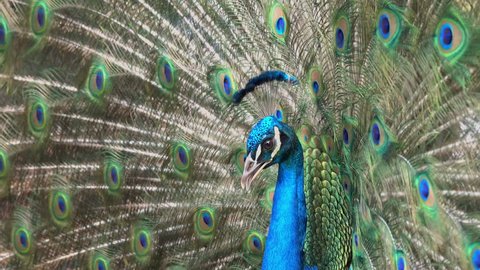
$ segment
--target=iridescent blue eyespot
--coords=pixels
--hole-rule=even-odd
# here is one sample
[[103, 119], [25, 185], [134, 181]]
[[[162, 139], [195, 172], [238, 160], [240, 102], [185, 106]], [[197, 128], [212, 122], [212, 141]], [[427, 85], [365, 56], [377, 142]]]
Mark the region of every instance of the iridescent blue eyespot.
[[213, 224], [211, 214], [208, 212], [203, 212], [202, 214], [202, 218], [205, 225], [207, 225], [207, 227], [211, 227]]
[[146, 248], [148, 244], [148, 242], [147, 237], [145, 233], [141, 233], [139, 237], [140, 245], [144, 248]]
[[452, 25], [450, 23], [446, 23], [442, 25], [440, 29], [440, 36], [439, 41], [440, 39], [440, 45], [441, 45], [443, 49], [448, 50], [452, 47], [453, 35]]
[[253, 237], [253, 244], [257, 249], [261, 248], [261, 241], [258, 237], [254, 236], [256, 237]]
[[226, 95], [230, 95], [231, 93], [231, 81], [229, 76], [225, 76], [224, 79], [223, 83], [224, 89], [224, 91]]
[[344, 33], [342, 29], [338, 28], [337, 27], [336, 34], [336, 44], [338, 48], [342, 49], [344, 46]]
[[98, 261], [97, 265], [97, 269], [100, 270], [105, 270], [105, 263], [102, 261]]
[[39, 6], [37, 10], [36, 16], [37, 22], [40, 27], [43, 27], [45, 24], [45, 8], [43, 6]]
[[387, 39], [389, 37], [390, 33], [390, 25], [389, 18], [387, 17], [388, 16], [384, 14], [380, 16], [379, 24], [378, 26], [380, 30], [380, 32], [383, 38]]
[[343, 140], [346, 145], [350, 144], [349, 143], [349, 136], [348, 131], [345, 127], [343, 130]]
[[474, 251], [472, 255], [472, 263], [475, 268], [475, 270], [479, 270], [480, 268], [480, 249], [478, 249]]
[[42, 106], [37, 106], [36, 111], [36, 121], [37, 121], [39, 125], [43, 125], [44, 117], [44, 110]]
[[96, 90], [101, 91], [103, 87], [104, 81], [104, 74], [102, 70], [97, 70], [95, 74], [95, 76]]
[[7, 21], [4, 17], [0, 15], [0, 52], [4, 52], [8, 47], [10, 43], [11, 37], [11, 32]]
[[168, 84], [169, 83], [172, 81], [172, 71], [171, 67], [169, 63], [165, 63], [167, 64], [164, 64], [164, 72], [165, 78]]
[[359, 241], [358, 240], [358, 236], [355, 232], [354, 237], [354, 242], [356, 247], [358, 247]]
[[187, 156], [187, 155], [186, 151], [184, 147], [180, 147], [178, 148], [178, 152], [179, 160], [180, 160], [182, 164], [186, 165], [188, 161]]
[[278, 19], [276, 23], [276, 28], [277, 32], [279, 35], [283, 35], [285, 32], [285, 21], [283, 17], [282, 17], [278, 18]]
[[429, 197], [430, 190], [430, 186], [429, 185], [428, 180], [422, 178], [419, 184], [419, 192], [421, 197], [423, 201], [427, 201]]
[[7, 33], [6, 24], [2, 23], [0, 25], [0, 45], [3, 46], [6, 44], [6, 35]]
[[284, 113], [282, 109], [277, 109], [275, 113], [275, 117], [280, 121], [284, 121]]
[[317, 81], [314, 81], [312, 84], [312, 88], [315, 94], [317, 94], [319, 90], [319, 85]]
[[117, 184], [118, 182], [118, 172], [116, 168], [114, 167], [113, 166], [110, 172], [110, 174], [111, 180], [113, 184]]
[[380, 143], [380, 131], [379, 127], [377, 123], [374, 123], [371, 130], [372, 134], [372, 138], [375, 145], [379, 145]]
[[397, 269], [400, 270], [405, 270], [405, 261], [403, 257], [400, 257], [397, 262]]
[[57, 202], [58, 208], [60, 211], [60, 212], [64, 213], [66, 209], [66, 205], [65, 200], [62, 196], [58, 197]]

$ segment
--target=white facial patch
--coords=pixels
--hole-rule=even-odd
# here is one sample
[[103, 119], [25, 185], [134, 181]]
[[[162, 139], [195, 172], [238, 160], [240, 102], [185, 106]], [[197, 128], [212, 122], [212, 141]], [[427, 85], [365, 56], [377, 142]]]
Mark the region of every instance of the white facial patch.
[[271, 160], [273, 160], [273, 159], [276, 155], [280, 149], [281, 147], [280, 132], [278, 128], [278, 127], [275, 126], [274, 129], [274, 142], [275, 147], [273, 151], [271, 156]]

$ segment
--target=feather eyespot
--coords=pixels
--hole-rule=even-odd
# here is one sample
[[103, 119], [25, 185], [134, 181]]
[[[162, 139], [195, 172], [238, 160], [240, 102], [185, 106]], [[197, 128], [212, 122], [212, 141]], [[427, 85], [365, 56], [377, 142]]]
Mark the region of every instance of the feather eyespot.
[[190, 150], [186, 144], [182, 143], [177, 143], [173, 145], [172, 155], [173, 163], [174, 168], [177, 175], [184, 179], [188, 177], [191, 167], [192, 163], [192, 154]]
[[278, 40], [283, 42], [286, 38], [288, 34], [289, 28], [289, 22], [287, 16], [286, 11], [284, 7], [281, 3], [275, 1], [271, 6], [269, 10], [268, 17], [269, 25], [271, 30], [273, 34]]
[[50, 212], [53, 220], [56, 225], [63, 227], [67, 225], [71, 219], [72, 215], [72, 202], [69, 194], [65, 192], [61, 191], [56, 191], [51, 194], [49, 199], [50, 203]]
[[89, 260], [89, 265], [88, 269], [91, 270], [109, 270], [110, 268], [110, 263], [109, 259], [100, 252], [95, 252], [95, 254], [91, 255], [90, 259]]
[[237, 90], [237, 85], [233, 77], [231, 70], [227, 68], [214, 68], [216, 69], [209, 73], [209, 80], [212, 87], [221, 101], [226, 104], [232, 103], [233, 96]]
[[337, 52], [342, 52], [347, 51], [350, 38], [350, 24], [348, 19], [346, 16], [342, 15], [343, 16], [339, 16], [335, 24], [334, 32], [335, 34], [335, 43], [337, 50]]
[[193, 220], [195, 234], [199, 240], [206, 243], [213, 239], [215, 232], [217, 222], [214, 208], [206, 207], [201, 207], [195, 212]]
[[398, 43], [401, 32], [401, 28], [402, 26], [400, 16], [394, 11], [390, 9], [383, 9], [379, 14], [377, 26], [377, 36], [384, 45], [389, 48], [396, 45]]
[[321, 73], [320, 68], [316, 67], [314, 67], [310, 69], [308, 76], [308, 81], [310, 92], [312, 97], [316, 99], [320, 98], [322, 94], [322, 90], [324, 90], [324, 87]]
[[171, 59], [166, 56], [163, 56], [158, 60], [157, 65], [157, 79], [161, 86], [167, 90], [171, 90], [174, 89], [177, 79], [177, 72], [174, 64]]
[[418, 193], [419, 198], [422, 203], [423, 204], [427, 207], [432, 209], [436, 206], [436, 201], [434, 192], [431, 181], [428, 174], [426, 173], [421, 173], [416, 176], [416, 186]]
[[104, 181], [108, 188], [109, 192], [115, 192], [113, 193], [120, 191], [121, 185], [122, 187], [123, 177], [123, 167], [118, 163], [114, 161], [110, 161], [105, 165], [104, 174]]
[[265, 248], [265, 236], [260, 232], [253, 230], [251, 230], [246, 233], [246, 235], [242, 245], [243, 246], [244, 256], [245, 260], [251, 265], [256, 265], [260, 264]]
[[39, 97], [35, 97], [29, 104], [28, 111], [28, 124], [30, 131], [37, 139], [42, 137], [46, 135], [45, 132], [47, 129], [47, 125], [50, 119], [50, 115], [48, 106], [46, 102]]
[[440, 55], [448, 60], [453, 63], [463, 56], [468, 46], [469, 33], [462, 20], [458, 16], [454, 15], [450, 15], [443, 18], [439, 22], [435, 31], [434, 44], [436, 48]]
[[30, 17], [30, 22], [32, 30], [35, 35], [40, 35], [46, 32], [50, 23], [51, 14], [50, 13], [50, 9], [48, 5], [47, 5], [45, 1], [36, 1], [33, 6]]
[[9, 158], [7, 152], [3, 151], [5, 150], [0, 149], [0, 180], [6, 177], [9, 171], [9, 166], [10, 168], [9, 162]]
[[245, 159], [246, 153], [245, 149], [241, 148], [240, 148], [235, 151], [233, 160], [238, 173], [242, 173], [244, 169]]
[[370, 127], [370, 132], [369, 139], [371, 144], [377, 153], [382, 154], [386, 153], [390, 145], [390, 138], [389, 134], [386, 129], [385, 125], [383, 123], [378, 117], [374, 117]]
[[276, 110], [275, 113], [275, 118], [278, 120], [283, 122], [284, 120], [284, 112], [282, 108], [280, 108]]
[[310, 140], [313, 136], [313, 132], [311, 127], [307, 125], [302, 125], [299, 130], [297, 130], [296, 134], [303, 148], [307, 147]]
[[109, 265], [107, 261], [105, 259], [101, 258], [97, 258], [95, 261], [95, 268], [93, 269], [100, 270], [107, 270], [109, 269]]
[[8, 23], [4, 17], [0, 15], [0, 52], [4, 52], [8, 47], [10, 43], [11, 38], [11, 34], [10, 29]]
[[131, 249], [134, 255], [136, 260], [141, 263], [145, 263], [150, 260], [153, 248], [153, 244], [152, 233], [149, 227], [142, 222], [134, 226], [131, 231]]
[[26, 255], [30, 253], [32, 246], [32, 237], [30, 231], [23, 227], [21, 227], [14, 230], [13, 235], [13, 244], [15, 248], [15, 251], [21, 255]]
[[143, 257], [149, 254], [151, 250], [151, 232], [145, 229], [138, 229], [135, 231], [134, 240], [134, 251], [136, 256], [139, 257]]

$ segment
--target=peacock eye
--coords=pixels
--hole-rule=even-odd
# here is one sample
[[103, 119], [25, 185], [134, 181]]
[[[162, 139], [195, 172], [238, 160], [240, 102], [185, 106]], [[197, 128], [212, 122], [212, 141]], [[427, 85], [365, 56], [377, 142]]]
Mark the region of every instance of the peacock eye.
[[274, 143], [272, 139], [269, 139], [265, 141], [262, 144], [262, 148], [265, 150], [272, 150], [274, 145]]

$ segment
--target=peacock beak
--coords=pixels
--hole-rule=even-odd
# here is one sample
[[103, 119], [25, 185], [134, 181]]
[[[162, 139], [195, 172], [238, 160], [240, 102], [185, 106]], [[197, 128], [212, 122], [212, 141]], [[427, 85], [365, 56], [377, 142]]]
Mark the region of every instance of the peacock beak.
[[[261, 171], [268, 163], [269, 162], [263, 162], [257, 163], [257, 160], [254, 160], [249, 154], [245, 161], [244, 170], [243, 174], [241, 178], [241, 183], [242, 189], [244, 189], [249, 190], [250, 186], [254, 179], [258, 176]], [[257, 159], [260, 155], [256, 155]]]

